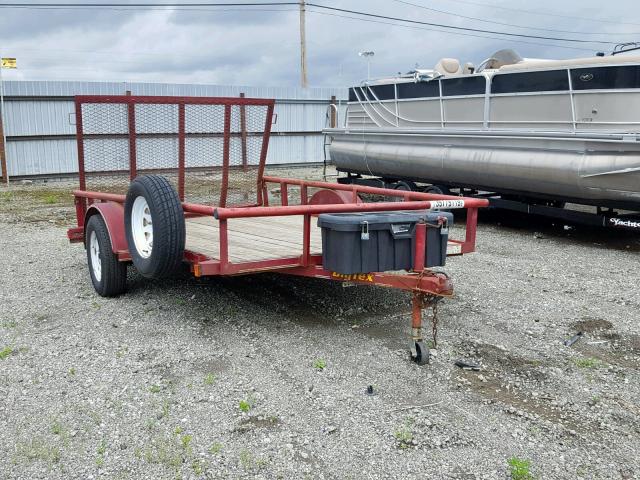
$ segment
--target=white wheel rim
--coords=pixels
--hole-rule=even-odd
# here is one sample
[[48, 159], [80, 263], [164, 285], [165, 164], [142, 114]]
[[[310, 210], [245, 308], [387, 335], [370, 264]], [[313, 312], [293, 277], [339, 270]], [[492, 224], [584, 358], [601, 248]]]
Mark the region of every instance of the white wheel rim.
[[134, 201], [131, 214], [131, 226], [133, 238], [137, 252], [142, 258], [149, 258], [152, 252], [153, 242], [153, 233], [152, 218], [149, 206], [146, 200], [143, 196], [138, 196]]
[[96, 281], [101, 282], [101, 268], [100, 249], [96, 233], [92, 230], [90, 237], [90, 243], [89, 247], [90, 251], [91, 267]]

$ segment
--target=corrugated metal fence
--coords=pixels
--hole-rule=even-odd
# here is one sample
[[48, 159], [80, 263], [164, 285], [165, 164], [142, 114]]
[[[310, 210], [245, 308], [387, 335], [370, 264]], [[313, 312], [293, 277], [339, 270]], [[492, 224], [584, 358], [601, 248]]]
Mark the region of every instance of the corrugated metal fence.
[[267, 160], [268, 164], [305, 163], [322, 162], [324, 158], [322, 129], [325, 125], [327, 111], [332, 95], [336, 97], [339, 109], [338, 119], [342, 120], [347, 88], [320, 88], [264, 87], [112, 82], [11, 81], [5, 81], [4, 87], [6, 154], [9, 177], [25, 177], [43, 175], [71, 174], [77, 171], [73, 95], [122, 95], [129, 91], [133, 95], [210, 96], [227, 96], [236, 97], [243, 93], [248, 97], [261, 98], [275, 98], [277, 119], [273, 127]]

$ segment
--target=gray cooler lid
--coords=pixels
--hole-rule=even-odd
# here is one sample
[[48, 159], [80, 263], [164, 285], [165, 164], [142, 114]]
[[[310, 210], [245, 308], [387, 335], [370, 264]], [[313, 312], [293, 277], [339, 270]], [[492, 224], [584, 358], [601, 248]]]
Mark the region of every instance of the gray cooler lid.
[[360, 231], [363, 224], [367, 221], [369, 230], [387, 230], [391, 224], [413, 224], [417, 223], [422, 219], [428, 223], [432, 223], [436, 222], [438, 217], [446, 217], [449, 224], [453, 223], [453, 215], [449, 212], [421, 210], [410, 210], [406, 211], [372, 212], [337, 213], [329, 214], [320, 214], [318, 217], [318, 227], [339, 231]]

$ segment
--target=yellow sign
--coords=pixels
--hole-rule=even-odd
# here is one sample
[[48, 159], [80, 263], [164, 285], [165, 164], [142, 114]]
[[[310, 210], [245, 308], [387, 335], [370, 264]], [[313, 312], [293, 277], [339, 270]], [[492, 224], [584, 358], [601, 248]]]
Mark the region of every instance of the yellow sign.
[[344, 281], [358, 281], [369, 282], [374, 283], [374, 275], [371, 273], [349, 274], [343, 274], [336, 272], [332, 272], [332, 278]]
[[17, 62], [16, 58], [3, 58], [1, 59], [2, 63], [2, 68], [16, 69], [17, 67]]

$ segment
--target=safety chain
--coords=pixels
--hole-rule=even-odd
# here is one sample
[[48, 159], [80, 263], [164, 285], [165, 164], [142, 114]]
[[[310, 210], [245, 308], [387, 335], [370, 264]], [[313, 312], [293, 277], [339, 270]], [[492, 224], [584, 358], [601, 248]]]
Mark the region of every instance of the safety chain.
[[440, 299], [437, 297], [433, 299], [432, 308], [432, 329], [433, 343], [433, 347], [436, 348], [437, 346], [438, 321], [438, 303]]
[[422, 297], [421, 308], [424, 310], [430, 307], [432, 308], [432, 327], [433, 347], [436, 348], [437, 346], [438, 320], [439, 322], [438, 313], [438, 303], [442, 298], [438, 296], [434, 295], [423, 295]]

